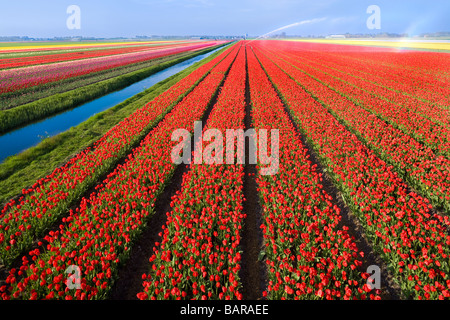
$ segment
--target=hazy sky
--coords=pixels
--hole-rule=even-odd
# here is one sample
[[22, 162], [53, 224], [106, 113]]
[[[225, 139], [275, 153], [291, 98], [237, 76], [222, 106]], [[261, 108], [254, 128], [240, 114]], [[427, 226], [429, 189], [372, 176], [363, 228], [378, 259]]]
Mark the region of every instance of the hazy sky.
[[[289, 35], [321, 35], [345, 33], [363, 33], [384, 32], [418, 34], [426, 32], [450, 31], [450, 0], [444, 0], [311, 0], [154, 0], [0, 0], [0, 36], [17, 36], [44, 37], [62, 36], [133, 37], [137, 35], [243, 35], [258, 36], [284, 26], [311, 19], [316, 22], [302, 24], [283, 30]], [[365, 24], [370, 15], [366, 12], [368, 5], [378, 5], [381, 10], [381, 30], [369, 30]], [[81, 30], [71, 30], [67, 28], [66, 21], [70, 15], [66, 12], [68, 5], [77, 5], [81, 10]]]

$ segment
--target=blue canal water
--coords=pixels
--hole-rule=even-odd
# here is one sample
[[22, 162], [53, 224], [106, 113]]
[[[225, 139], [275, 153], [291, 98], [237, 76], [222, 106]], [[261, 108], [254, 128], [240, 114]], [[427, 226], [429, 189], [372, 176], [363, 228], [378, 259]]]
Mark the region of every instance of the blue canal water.
[[219, 48], [212, 51], [187, 60], [167, 68], [152, 75], [123, 89], [111, 93], [91, 101], [73, 109], [55, 115], [10, 132], [0, 136], [0, 162], [2, 162], [9, 156], [17, 154], [41, 142], [43, 138], [53, 136], [65, 131], [85, 121], [92, 116], [108, 109], [145, 90], [175, 74], [187, 68], [197, 62], [209, 56], [222, 48]]

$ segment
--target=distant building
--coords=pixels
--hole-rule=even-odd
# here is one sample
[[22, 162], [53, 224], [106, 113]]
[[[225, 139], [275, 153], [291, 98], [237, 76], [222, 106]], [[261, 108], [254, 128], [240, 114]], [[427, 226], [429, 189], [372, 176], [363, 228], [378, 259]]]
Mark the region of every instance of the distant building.
[[330, 35], [325, 38], [332, 39], [343, 39], [347, 37], [344, 35]]

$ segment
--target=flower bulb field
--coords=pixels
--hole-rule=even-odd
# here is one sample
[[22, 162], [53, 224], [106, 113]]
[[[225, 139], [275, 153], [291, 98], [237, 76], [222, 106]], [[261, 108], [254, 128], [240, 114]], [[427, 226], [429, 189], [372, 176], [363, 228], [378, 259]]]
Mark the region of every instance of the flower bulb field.
[[[0, 299], [5, 300], [309, 300], [450, 300], [450, 49], [447, 44], [401, 48], [392, 45], [338, 41], [236, 39], [170, 41], [39, 44], [0, 46], [0, 133], [4, 135], [79, 106], [198, 55], [206, 55], [187, 68], [69, 130], [43, 139], [40, 143], [0, 163]], [[183, 153], [183, 161], [174, 161], [174, 156]]]

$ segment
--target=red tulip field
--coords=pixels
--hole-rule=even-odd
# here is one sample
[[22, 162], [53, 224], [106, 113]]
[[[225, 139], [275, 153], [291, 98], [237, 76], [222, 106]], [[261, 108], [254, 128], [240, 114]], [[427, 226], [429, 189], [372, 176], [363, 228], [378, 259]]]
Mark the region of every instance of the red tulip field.
[[[450, 300], [450, 57], [445, 52], [280, 40], [239, 40], [231, 43], [210, 59], [129, 114], [89, 145], [2, 205], [0, 212], [0, 300], [106, 300], [113, 299], [136, 300]], [[0, 83], [0, 95], [125, 66], [206, 49], [222, 43], [216, 40], [138, 45], [51, 50], [25, 55], [19, 50], [9, 58], [0, 59], [0, 72], [6, 80]], [[173, 161], [182, 144], [173, 132], [183, 133], [183, 162]]]

